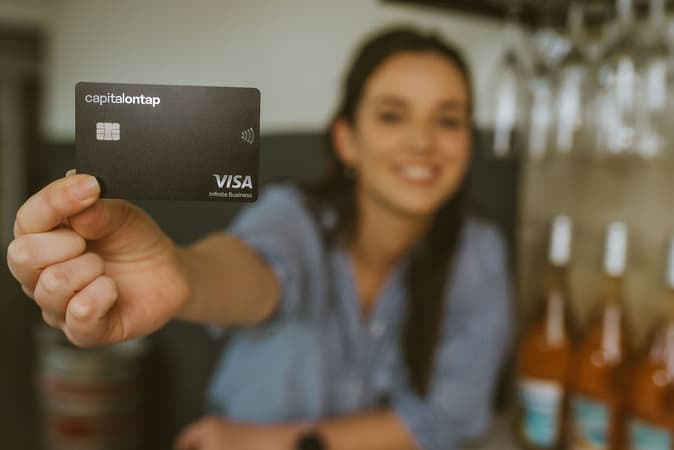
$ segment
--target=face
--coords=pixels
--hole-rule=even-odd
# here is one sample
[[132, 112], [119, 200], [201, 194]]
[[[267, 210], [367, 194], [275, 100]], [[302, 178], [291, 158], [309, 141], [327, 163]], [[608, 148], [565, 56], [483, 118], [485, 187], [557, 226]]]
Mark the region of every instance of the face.
[[341, 160], [356, 172], [358, 193], [361, 204], [384, 208], [395, 213], [425, 218], [431, 215], [456, 192], [466, 172], [470, 155], [471, 142], [468, 89], [462, 74], [453, 62], [440, 54], [431, 52], [405, 52], [391, 55], [372, 73], [367, 81], [352, 125], [343, 120], [336, 123], [333, 129], [336, 149]]

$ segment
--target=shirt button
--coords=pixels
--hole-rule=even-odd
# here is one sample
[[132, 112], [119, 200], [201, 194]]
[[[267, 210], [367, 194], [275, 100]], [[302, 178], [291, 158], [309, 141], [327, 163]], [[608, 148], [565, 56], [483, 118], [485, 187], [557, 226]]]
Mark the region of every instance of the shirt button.
[[385, 334], [386, 330], [386, 325], [382, 322], [378, 320], [373, 320], [375, 321], [372, 321], [369, 327], [370, 335], [375, 338], [379, 338], [383, 336]]

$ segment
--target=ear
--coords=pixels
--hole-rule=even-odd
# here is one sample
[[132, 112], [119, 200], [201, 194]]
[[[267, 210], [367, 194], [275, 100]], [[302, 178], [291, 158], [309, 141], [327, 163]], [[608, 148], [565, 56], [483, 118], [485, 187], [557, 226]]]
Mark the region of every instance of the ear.
[[353, 168], [355, 164], [356, 156], [356, 152], [354, 144], [353, 129], [351, 125], [344, 119], [337, 119], [333, 124], [331, 128], [331, 137], [334, 149], [335, 149], [337, 156], [346, 167]]

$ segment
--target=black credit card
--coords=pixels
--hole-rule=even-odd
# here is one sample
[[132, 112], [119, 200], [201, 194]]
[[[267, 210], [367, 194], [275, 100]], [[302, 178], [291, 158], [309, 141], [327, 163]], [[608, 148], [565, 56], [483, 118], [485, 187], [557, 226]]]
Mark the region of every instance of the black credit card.
[[255, 201], [258, 193], [260, 92], [254, 88], [184, 86], [78, 82], [75, 89], [76, 109], [76, 171], [96, 176], [100, 183], [102, 197], [141, 200], [234, 201]]

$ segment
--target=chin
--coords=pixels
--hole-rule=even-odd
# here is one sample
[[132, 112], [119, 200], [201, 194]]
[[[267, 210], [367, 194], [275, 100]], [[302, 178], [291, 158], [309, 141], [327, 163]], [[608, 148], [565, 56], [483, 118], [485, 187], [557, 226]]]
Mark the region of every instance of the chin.
[[395, 200], [394, 204], [397, 210], [406, 215], [422, 218], [426, 218], [432, 216], [442, 207], [443, 203], [442, 201], [430, 199], [427, 197], [414, 197], [411, 196], [404, 198], [399, 197]]
[[445, 203], [456, 193], [456, 189], [452, 189], [446, 186], [441, 190], [439, 185], [432, 188], [426, 187], [421, 188], [407, 184], [393, 183], [389, 183], [385, 185], [380, 185], [370, 190], [368, 197], [386, 208], [396, 213], [410, 218], [425, 219], [434, 216]]
[[389, 199], [399, 210], [411, 215], [428, 217], [434, 215], [440, 208], [454, 197], [458, 192], [460, 185], [456, 180], [434, 180], [434, 182], [411, 182], [408, 180], [397, 180], [389, 185], [391, 191], [396, 192], [395, 196], [388, 195]]

